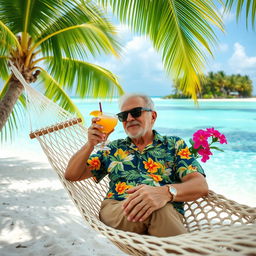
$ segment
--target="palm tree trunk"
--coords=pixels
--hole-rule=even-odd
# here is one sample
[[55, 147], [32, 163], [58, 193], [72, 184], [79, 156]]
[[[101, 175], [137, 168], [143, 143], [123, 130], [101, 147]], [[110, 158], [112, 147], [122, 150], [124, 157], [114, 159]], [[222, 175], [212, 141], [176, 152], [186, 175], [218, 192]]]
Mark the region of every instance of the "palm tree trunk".
[[13, 76], [10, 80], [8, 88], [5, 94], [1, 100], [0, 101], [0, 132], [6, 123], [9, 117], [12, 112], [16, 102], [24, 89], [24, 88], [19, 81], [17, 81]]

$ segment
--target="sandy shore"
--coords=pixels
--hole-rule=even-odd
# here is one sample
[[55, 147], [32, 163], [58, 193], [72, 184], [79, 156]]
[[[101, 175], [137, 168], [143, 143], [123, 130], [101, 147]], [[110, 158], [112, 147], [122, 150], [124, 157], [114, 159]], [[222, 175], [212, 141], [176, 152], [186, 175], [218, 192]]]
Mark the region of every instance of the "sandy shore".
[[81, 216], [54, 173], [48, 163], [41, 162], [34, 162], [15, 157], [3, 157], [1, 153], [0, 158], [0, 256], [6, 256], [17, 255], [26, 256], [31, 255], [50, 256], [57, 255], [61, 256], [98, 255], [125, 255], [109, 241], [104, 237], [97, 233], [84, 223]]

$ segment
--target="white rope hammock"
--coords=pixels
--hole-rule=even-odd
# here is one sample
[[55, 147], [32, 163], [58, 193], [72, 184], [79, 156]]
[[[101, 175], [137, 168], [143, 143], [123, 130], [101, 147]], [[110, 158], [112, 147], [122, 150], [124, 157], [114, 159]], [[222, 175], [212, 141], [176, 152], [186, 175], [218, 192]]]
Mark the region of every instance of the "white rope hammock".
[[[37, 138], [50, 163], [67, 191], [86, 222], [90, 226], [104, 235], [118, 247], [126, 253], [130, 255], [168, 255], [166, 254], [190, 256], [191, 255], [256, 255], [256, 209], [248, 206], [239, 204], [235, 201], [229, 200], [223, 196], [210, 191], [209, 195], [192, 202], [185, 203], [185, 212], [184, 223], [189, 233], [173, 237], [160, 238], [156, 237], [121, 231], [107, 226], [100, 221], [98, 216], [101, 203], [108, 189], [108, 177], [105, 177], [98, 185], [91, 179], [75, 182], [67, 181], [64, 177], [64, 173], [68, 162], [72, 155], [80, 149], [85, 143], [87, 139], [87, 129], [81, 125], [81, 119], [76, 118], [53, 102], [29, 86], [15, 66], [11, 64], [11, 68], [16, 77], [24, 86], [30, 113], [40, 121], [38, 125], [44, 128], [38, 128], [29, 134], [31, 138]], [[46, 118], [48, 124], [45, 125], [43, 118]], [[36, 120], [31, 118], [34, 127]]]

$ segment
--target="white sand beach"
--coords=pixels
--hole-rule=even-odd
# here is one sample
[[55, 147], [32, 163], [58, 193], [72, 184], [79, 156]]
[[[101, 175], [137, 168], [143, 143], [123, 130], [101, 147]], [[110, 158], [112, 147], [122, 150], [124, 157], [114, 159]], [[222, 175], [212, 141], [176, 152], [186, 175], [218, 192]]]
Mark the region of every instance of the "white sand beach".
[[8, 156], [1, 152], [0, 157], [0, 256], [22, 255], [27, 256], [41, 255], [54, 256], [103, 255], [125, 255], [107, 239], [86, 225], [79, 213], [45, 158], [41, 156], [41, 161], [35, 161], [32, 156], [31, 160], [9, 154]]

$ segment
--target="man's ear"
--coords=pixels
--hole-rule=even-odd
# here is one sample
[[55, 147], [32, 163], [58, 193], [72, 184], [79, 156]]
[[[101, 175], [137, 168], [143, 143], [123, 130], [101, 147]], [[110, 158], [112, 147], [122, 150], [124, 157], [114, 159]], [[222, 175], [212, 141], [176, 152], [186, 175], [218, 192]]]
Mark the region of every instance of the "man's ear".
[[157, 112], [156, 111], [152, 111], [152, 120], [155, 122], [157, 118]]

